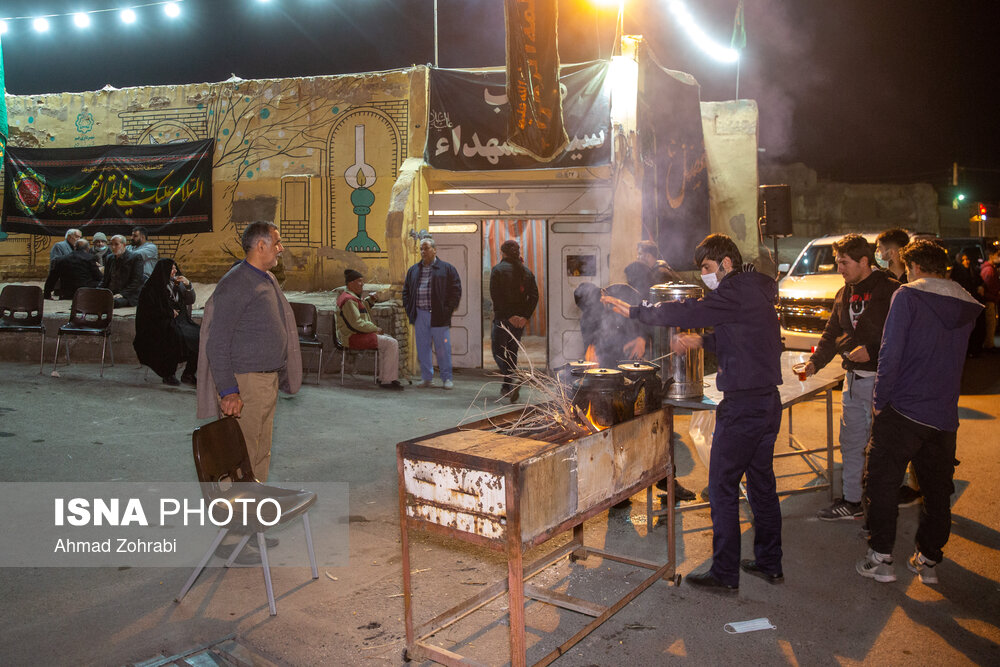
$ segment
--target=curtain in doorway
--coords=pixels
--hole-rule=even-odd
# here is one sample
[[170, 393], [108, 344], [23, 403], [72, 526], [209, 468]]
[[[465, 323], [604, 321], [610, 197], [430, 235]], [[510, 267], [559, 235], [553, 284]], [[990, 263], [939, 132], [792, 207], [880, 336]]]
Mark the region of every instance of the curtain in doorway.
[[525, 330], [525, 335], [545, 336], [547, 331], [547, 300], [545, 259], [546, 255], [545, 238], [545, 220], [530, 220], [488, 219], [483, 221], [484, 237], [483, 265], [484, 275], [484, 284], [488, 292], [488, 280], [490, 269], [501, 260], [500, 245], [511, 238], [519, 243], [524, 264], [535, 276], [538, 285], [539, 295], [538, 305]]

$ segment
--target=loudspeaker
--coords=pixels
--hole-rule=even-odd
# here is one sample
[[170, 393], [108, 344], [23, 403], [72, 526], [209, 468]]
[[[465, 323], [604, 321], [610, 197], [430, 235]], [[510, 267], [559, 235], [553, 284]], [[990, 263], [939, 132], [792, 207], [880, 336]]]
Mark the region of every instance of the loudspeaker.
[[759, 201], [758, 214], [761, 221], [761, 232], [762, 236], [779, 237], [791, 236], [793, 233], [790, 185], [760, 185], [759, 190]]

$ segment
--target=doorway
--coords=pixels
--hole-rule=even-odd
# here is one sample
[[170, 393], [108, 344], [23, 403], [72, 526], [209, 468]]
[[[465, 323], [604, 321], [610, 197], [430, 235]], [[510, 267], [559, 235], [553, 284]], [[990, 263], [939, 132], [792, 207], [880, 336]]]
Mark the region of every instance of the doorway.
[[494, 312], [489, 284], [492, 267], [501, 260], [500, 247], [503, 242], [513, 239], [519, 243], [524, 264], [535, 276], [539, 293], [539, 302], [525, 329], [521, 344], [527, 354], [519, 354], [519, 366], [526, 367], [528, 359], [536, 369], [544, 370], [547, 366], [548, 300], [546, 261], [547, 254], [546, 237], [546, 219], [508, 219], [496, 218], [482, 220], [483, 237], [482, 268], [482, 365], [487, 371], [497, 372], [497, 366], [493, 358], [491, 348], [491, 335]]

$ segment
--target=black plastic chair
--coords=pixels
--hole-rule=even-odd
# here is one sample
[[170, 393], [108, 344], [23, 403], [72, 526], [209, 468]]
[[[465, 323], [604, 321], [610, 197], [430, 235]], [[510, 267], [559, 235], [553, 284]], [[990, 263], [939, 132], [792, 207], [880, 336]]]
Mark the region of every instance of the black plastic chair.
[[[55, 372], [61, 339], [64, 335], [99, 336], [103, 338], [100, 376], [103, 377], [104, 364], [113, 318], [113, 295], [110, 290], [101, 288], [79, 288], [74, 294], [72, 302], [69, 322], [59, 328], [53, 366]], [[67, 364], [70, 364], [69, 345], [65, 350]], [[114, 366], [114, 351], [111, 345], [111, 365]]]
[[0, 293], [0, 333], [41, 333], [40, 367], [39, 374], [43, 371], [44, 350], [46, 331], [43, 320], [44, 310], [44, 299], [42, 287], [30, 285], [6, 285]]
[[320, 382], [323, 362], [324, 344], [317, 336], [318, 313], [315, 305], [305, 303], [289, 302], [294, 315], [299, 338], [300, 348], [304, 352], [305, 348], [318, 349], [319, 354], [317, 370], [317, 382]]
[[374, 353], [374, 382], [378, 385], [378, 349], [359, 349], [351, 348], [345, 345], [340, 341], [338, 332], [337, 319], [341, 316], [338, 310], [335, 309], [334, 314], [333, 340], [337, 349], [342, 353], [340, 369], [341, 371], [341, 385], [344, 385], [344, 378], [346, 361], [348, 354], [355, 356], [368, 352]]
[[[225, 567], [231, 567], [251, 537], [256, 534], [267, 595], [270, 615], [276, 615], [276, 606], [273, 592], [266, 541], [264, 533], [271, 528], [284, 525], [298, 517], [302, 517], [313, 580], [319, 577], [314, 553], [308, 511], [317, 501], [316, 493], [300, 490], [291, 490], [265, 485], [256, 480], [241, 430], [235, 418], [227, 417], [196, 429], [192, 435], [194, 461], [206, 506], [218, 499], [226, 500], [234, 509], [241, 507], [240, 503], [247, 502], [255, 509], [247, 512], [247, 523], [243, 523], [243, 512], [233, 511], [229, 522], [221, 526], [220, 531], [175, 600], [178, 604], [193, 585], [228, 532], [244, 535], [225, 563]], [[260, 504], [263, 499], [273, 499], [280, 507], [280, 518], [272, 503]], [[270, 526], [258, 522], [257, 509], [265, 523], [277, 522]]]

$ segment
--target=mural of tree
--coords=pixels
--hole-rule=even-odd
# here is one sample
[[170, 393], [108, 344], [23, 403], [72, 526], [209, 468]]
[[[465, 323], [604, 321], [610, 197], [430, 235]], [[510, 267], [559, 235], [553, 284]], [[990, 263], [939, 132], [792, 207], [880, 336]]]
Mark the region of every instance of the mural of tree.
[[[318, 108], [302, 92], [302, 82], [294, 80], [250, 81], [233, 79], [213, 86], [209, 112], [209, 136], [216, 137], [215, 168], [231, 168], [232, 179], [226, 186], [227, 217], [231, 222], [233, 201], [240, 180], [257, 177], [268, 161], [278, 159], [317, 161], [324, 149], [324, 138], [335, 117], [336, 109]], [[308, 100], [304, 103], [300, 102], [304, 96]]]

